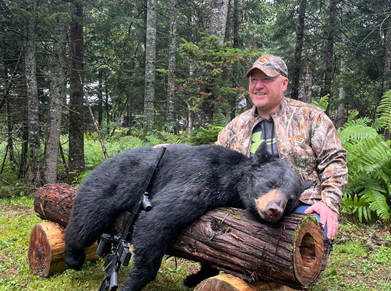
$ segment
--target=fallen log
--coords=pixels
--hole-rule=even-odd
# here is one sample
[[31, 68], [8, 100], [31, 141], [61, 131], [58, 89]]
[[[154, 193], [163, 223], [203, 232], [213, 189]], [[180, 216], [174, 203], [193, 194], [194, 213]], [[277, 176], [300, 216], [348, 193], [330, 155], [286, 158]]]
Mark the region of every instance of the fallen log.
[[[278, 282], [296, 289], [308, 289], [315, 283], [326, 266], [329, 252], [328, 247], [325, 247], [322, 229], [314, 216], [295, 213], [285, 216], [276, 225], [263, 224], [253, 220], [244, 209], [222, 208], [207, 213], [197, 221], [183, 230], [180, 236], [173, 241], [166, 254], [177, 256], [212, 265], [247, 282], [255, 282], [259, 281]], [[40, 218], [54, 221], [65, 227], [69, 220], [72, 204], [77, 190], [65, 184], [53, 184], [44, 186], [37, 191], [35, 197], [34, 208]], [[120, 215], [110, 229], [111, 234], [119, 233], [122, 223], [122, 216]]]
[[[63, 256], [64, 250], [64, 228], [56, 223], [48, 221], [50, 222], [43, 222], [35, 225], [32, 230], [30, 236], [28, 252], [28, 259], [30, 268], [33, 275], [45, 277], [64, 271], [67, 267]], [[96, 255], [97, 243], [96, 243], [85, 249], [86, 255], [86, 261], [96, 261], [100, 257]]]

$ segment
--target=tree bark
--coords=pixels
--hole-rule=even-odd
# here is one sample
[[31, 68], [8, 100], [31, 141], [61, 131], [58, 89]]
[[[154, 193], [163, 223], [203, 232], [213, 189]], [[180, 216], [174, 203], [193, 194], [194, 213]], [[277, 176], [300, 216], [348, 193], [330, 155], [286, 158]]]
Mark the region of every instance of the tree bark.
[[103, 81], [103, 77], [102, 70], [99, 70], [98, 73], [98, 89], [97, 93], [98, 97], [98, 125], [100, 126], [102, 125], [103, 115], [103, 85], [102, 87]]
[[[345, 97], [345, 89], [343, 85], [343, 81], [344, 80], [342, 79], [339, 90], [339, 99], [340, 103], [338, 106], [337, 115], [338, 117], [337, 118], [336, 127], [337, 129], [343, 126], [345, 122], [345, 105], [344, 101]], [[341, 59], [341, 72], [342, 78], [343, 78], [346, 70], [346, 64], [344, 59]]]
[[[332, 73], [333, 61], [333, 54], [334, 34], [335, 26], [336, 12], [337, 0], [331, 0], [329, 8], [329, 18], [328, 29], [326, 49], [325, 60], [326, 68], [325, 70], [324, 85], [321, 91], [321, 97], [331, 94]], [[328, 113], [329, 105], [326, 111], [327, 115]]]
[[170, 23], [169, 49], [169, 53], [168, 76], [167, 100], [166, 117], [166, 121], [168, 125], [166, 131], [173, 133], [174, 131], [173, 123], [174, 121], [174, 113], [175, 83], [176, 54], [177, 44], [176, 37], [177, 37], [176, 33], [177, 9], [176, 4], [177, 6], [177, 0], [171, 0]]
[[[323, 231], [314, 216], [294, 213], [284, 217], [275, 225], [263, 224], [253, 220], [244, 209], [226, 208], [222, 208], [208, 212], [197, 221], [183, 230], [181, 234], [170, 245], [167, 254], [181, 257], [213, 265], [227, 273], [234, 275], [248, 282], [252, 282], [261, 280], [274, 281], [295, 288], [310, 288], [316, 281], [326, 266], [329, 250], [324, 245]], [[64, 227], [68, 223], [76, 190], [68, 185], [64, 184], [46, 185], [38, 190], [35, 195], [34, 208], [40, 217], [57, 223]], [[109, 230], [111, 234], [116, 234], [120, 231], [122, 224], [122, 217], [120, 214]]]
[[156, 10], [157, 0], [147, 0], [147, 14], [146, 37], [146, 48], [145, 52], [146, 56], [145, 71], [145, 82], [144, 105], [144, 115], [146, 116], [146, 120], [145, 127], [147, 132], [151, 129], [154, 116], [153, 116], [155, 93], [155, 81], [156, 59], [156, 20], [157, 22]]
[[292, 91], [291, 98], [297, 100], [299, 93], [299, 85], [301, 70], [301, 59], [303, 43], [304, 33], [304, 28], [305, 16], [306, 6], [307, 0], [300, 0], [298, 20], [296, 36], [296, 44], [294, 58], [294, 67], [292, 79]]
[[70, 32], [70, 55], [71, 59], [70, 72], [70, 93], [69, 116], [69, 151], [68, 162], [70, 174], [68, 177], [70, 183], [72, 179], [85, 169], [84, 152], [84, 109], [83, 105], [84, 101], [83, 86], [83, 7], [79, 0], [71, 0], [73, 7], [73, 9]]
[[[239, 34], [240, 18], [240, 5], [239, 0], [234, 0], [233, 17], [233, 48], [239, 48], [239, 42], [240, 38]], [[231, 81], [232, 87], [239, 87], [238, 80], [237, 82], [238, 76], [238, 61], [235, 61], [232, 66], [232, 77]], [[231, 120], [235, 118], [236, 114], [236, 112], [237, 96], [232, 96], [231, 100], [230, 101], [230, 109], [231, 107], [230, 118]]]
[[383, 93], [387, 92], [390, 88], [390, 81], [391, 53], [391, 18], [390, 15], [386, 21], [388, 24], [386, 29], [385, 30], [385, 48], [384, 59], [383, 84]]
[[[40, 137], [39, 133], [40, 129], [39, 124], [38, 95], [38, 89], [36, 75], [36, 71], [35, 40], [35, 18], [31, 17], [27, 22], [26, 28], [25, 57], [25, 72], [27, 93], [28, 111], [28, 145], [30, 154], [28, 171], [29, 175], [28, 184], [30, 193], [34, 193], [40, 185], [40, 168], [39, 164], [40, 144]], [[27, 11], [34, 13], [34, 3], [30, 1], [26, 1], [27, 7]]]
[[308, 57], [308, 61], [306, 65], [306, 72], [304, 84], [304, 92], [303, 96], [302, 101], [307, 103], [311, 103], [312, 94], [312, 90], [313, 82], [315, 71], [314, 64], [313, 66], [312, 61], [314, 54], [315, 53], [311, 50], [309, 55]]
[[227, 18], [228, 10], [228, 6], [229, 0], [213, 0], [212, 3], [212, 13], [209, 26], [209, 35], [212, 36], [219, 38], [218, 44], [223, 44], [224, 40]]
[[[53, 20], [53, 32], [52, 36], [53, 42], [53, 46], [51, 70], [50, 85], [50, 98], [48, 120], [48, 127], [45, 147], [44, 168], [44, 183], [57, 183], [57, 171], [59, 147], [60, 142], [61, 128], [62, 106], [65, 74], [67, 31], [67, 23], [58, 17]], [[65, 3], [56, 6], [54, 13], [62, 11], [62, 10], [60, 5], [64, 5]]]
[[28, 123], [27, 125], [24, 121], [21, 126], [22, 134], [21, 152], [20, 157], [19, 168], [18, 175], [18, 179], [24, 178], [26, 174], [27, 170], [27, 162], [28, 142]]

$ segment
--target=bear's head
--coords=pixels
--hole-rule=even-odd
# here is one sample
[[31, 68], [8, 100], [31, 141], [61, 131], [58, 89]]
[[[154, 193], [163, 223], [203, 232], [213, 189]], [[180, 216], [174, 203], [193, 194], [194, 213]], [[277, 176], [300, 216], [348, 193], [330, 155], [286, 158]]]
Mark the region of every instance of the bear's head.
[[292, 212], [297, 205], [302, 192], [312, 186], [312, 182], [305, 182], [301, 181], [298, 175], [282, 160], [274, 157], [268, 153], [266, 144], [264, 141], [259, 147], [255, 154], [251, 156], [251, 165], [248, 170], [244, 174], [241, 185], [237, 185], [243, 204], [252, 216], [273, 223], [279, 220], [285, 212]]

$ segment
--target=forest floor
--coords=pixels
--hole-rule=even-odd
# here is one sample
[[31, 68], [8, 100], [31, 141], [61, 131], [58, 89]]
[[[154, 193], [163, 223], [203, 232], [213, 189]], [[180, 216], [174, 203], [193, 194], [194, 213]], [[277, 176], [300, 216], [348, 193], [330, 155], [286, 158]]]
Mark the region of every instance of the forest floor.
[[[81, 271], [67, 270], [62, 273], [47, 278], [43, 278], [31, 275], [27, 260], [28, 243], [31, 230], [35, 224], [42, 222], [36, 215], [33, 209], [33, 199], [29, 198], [0, 199], [0, 290], [32, 290], [36, 291], [45, 290], [97, 290], [103, 277], [103, 264], [101, 260], [96, 263], [87, 263]], [[319, 280], [311, 290], [391, 290], [391, 234], [390, 229], [378, 224], [368, 225], [356, 223], [345, 219], [341, 224], [340, 230], [335, 241], [334, 250], [330, 255], [327, 267]], [[145, 288], [146, 291], [193, 290], [183, 286], [182, 281], [188, 274], [193, 273], [198, 269], [198, 263], [193, 262], [182, 259], [170, 257], [164, 259], [156, 279]], [[124, 282], [130, 267], [122, 267], [119, 278], [120, 284]]]

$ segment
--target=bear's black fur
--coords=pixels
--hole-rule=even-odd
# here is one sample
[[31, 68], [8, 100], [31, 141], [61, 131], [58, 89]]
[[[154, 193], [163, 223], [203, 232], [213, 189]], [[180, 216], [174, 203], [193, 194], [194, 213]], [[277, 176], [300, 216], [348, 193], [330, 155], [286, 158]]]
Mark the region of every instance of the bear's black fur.
[[[220, 207], [229, 207], [246, 208], [253, 217], [266, 219], [273, 222], [280, 218], [283, 212], [291, 209], [298, 200], [302, 192], [308, 185], [301, 182], [297, 174], [282, 160], [275, 159], [267, 153], [265, 144], [262, 144], [256, 154], [249, 158], [242, 154], [223, 147], [212, 145], [199, 146], [169, 145], [153, 180], [150, 196], [153, 207], [149, 212], [141, 211], [134, 225], [132, 237], [134, 259], [130, 274], [121, 290], [133, 291], [140, 290], [156, 276], [167, 247], [174, 237], [178, 235], [183, 228], [196, 220], [208, 211]], [[132, 211], [135, 205], [140, 198], [143, 185], [151, 166], [154, 164], [161, 148], [142, 147], [127, 151], [107, 160], [95, 169], [81, 186], [75, 199], [70, 220], [65, 232], [65, 259], [69, 267], [78, 269], [82, 266], [85, 256], [83, 249], [97, 240], [104, 230], [110, 226], [117, 214], [125, 210]], [[261, 198], [270, 194], [266, 204]], [[276, 198], [269, 199], [277, 192], [281, 194]]]

